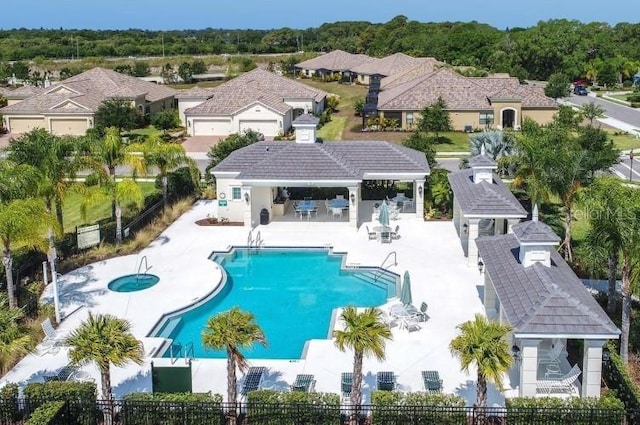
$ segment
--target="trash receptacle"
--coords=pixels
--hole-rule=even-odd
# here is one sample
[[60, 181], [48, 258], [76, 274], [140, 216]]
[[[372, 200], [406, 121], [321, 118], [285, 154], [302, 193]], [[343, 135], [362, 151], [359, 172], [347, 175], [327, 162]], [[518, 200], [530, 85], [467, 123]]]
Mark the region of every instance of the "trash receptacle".
[[262, 209], [260, 213], [260, 223], [261, 225], [265, 225], [269, 224], [269, 213], [267, 209]]

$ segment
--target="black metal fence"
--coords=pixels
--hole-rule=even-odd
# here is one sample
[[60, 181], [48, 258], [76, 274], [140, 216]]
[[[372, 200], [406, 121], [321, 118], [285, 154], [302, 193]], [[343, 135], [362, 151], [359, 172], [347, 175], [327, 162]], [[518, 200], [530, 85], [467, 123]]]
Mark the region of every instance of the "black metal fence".
[[[239, 425], [450, 425], [608, 425], [631, 423], [625, 421], [624, 410], [602, 409], [500, 408], [479, 408], [435, 406], [395, 406], [363, 406], [356, 410], [345, 406], [321, 404], [272, 404], [254, 403], [233, 405], [214, 402], [129, 401], [125, 400], [91, 402], [75, 400], [66, 400], [60, 409], [55, 411], [47, 421], [37, 420], [38, 425], [223, 425], [235, 423]], [[0, 425], [24, 425], [34, 415], [35, 409], [44, 404], [26, 399], [0, 399]]]

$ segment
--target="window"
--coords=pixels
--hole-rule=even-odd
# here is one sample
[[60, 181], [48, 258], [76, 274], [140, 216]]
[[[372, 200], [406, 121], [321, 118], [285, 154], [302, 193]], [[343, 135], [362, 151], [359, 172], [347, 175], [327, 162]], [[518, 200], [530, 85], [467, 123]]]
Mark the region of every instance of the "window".
[[413, 113], [414, 112], [407, 112], [406, 115], [406, 124], [409, 126], [413, 125], [414, 120]]
[[484, 112], [480, 112], [479, 119], [479, 124], [482, 125], [493, 125], [494, 123], [494, 115], [493, 111], [482, 111]]
[[241, 200], [241, 187], [233, 187], [231, 188], [232, 196], [232, 200], [237, 201], [237, 200]]

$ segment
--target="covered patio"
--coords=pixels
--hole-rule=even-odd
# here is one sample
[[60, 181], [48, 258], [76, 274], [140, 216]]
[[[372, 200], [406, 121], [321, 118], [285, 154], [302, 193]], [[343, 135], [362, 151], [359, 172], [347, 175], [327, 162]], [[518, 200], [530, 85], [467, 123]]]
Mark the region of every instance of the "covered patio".
[[[366, 221], [371, 221], [375, 203], [381, 203], [383, 199], [368, 202], [363, 200], [363, 183], [368, 180], [386, 180], [410, 182], [413, 193], [394, 194], [398, 214], [411, 214], [419, 218], [423, 218], [425, 178], [431, 173], [424, 153], [384, 141], [352, 141], [318, 142], [316, 136], [317, 117], [304, 113], [293, 122], [296, 136], [295, 142], [258, 142], [234, 152], [212, 170], [216, 180], [219, 218], [242, 222], [249, 228], [272, 221], [346, 221], [354, 228]], [[308, 189], [309, 196], [299, 189]]]

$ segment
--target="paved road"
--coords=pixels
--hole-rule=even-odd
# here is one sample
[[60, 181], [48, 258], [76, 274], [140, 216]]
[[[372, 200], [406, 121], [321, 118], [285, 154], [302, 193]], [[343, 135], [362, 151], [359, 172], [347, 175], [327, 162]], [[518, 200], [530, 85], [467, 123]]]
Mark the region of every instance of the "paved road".
[[635, 154], [633, 161], [631, 161], [629, 155], [621, 155], [621, 162], [612, 167], [614, 173], [624, 180], [629, 180], [630, 178], [635, 181], [640, 181], [640, 152]]
[[566, 98], [566, 100], [577, 105], [583, 105], [590, 102], [593, 102], [603, 107], [607, 116], [629, 124], [637, 128], [640, 128], [640, 111], [636, 109], [621, 105], [595, 97], [589, 96], [577, 96], [572, 94], [570, 97]]

